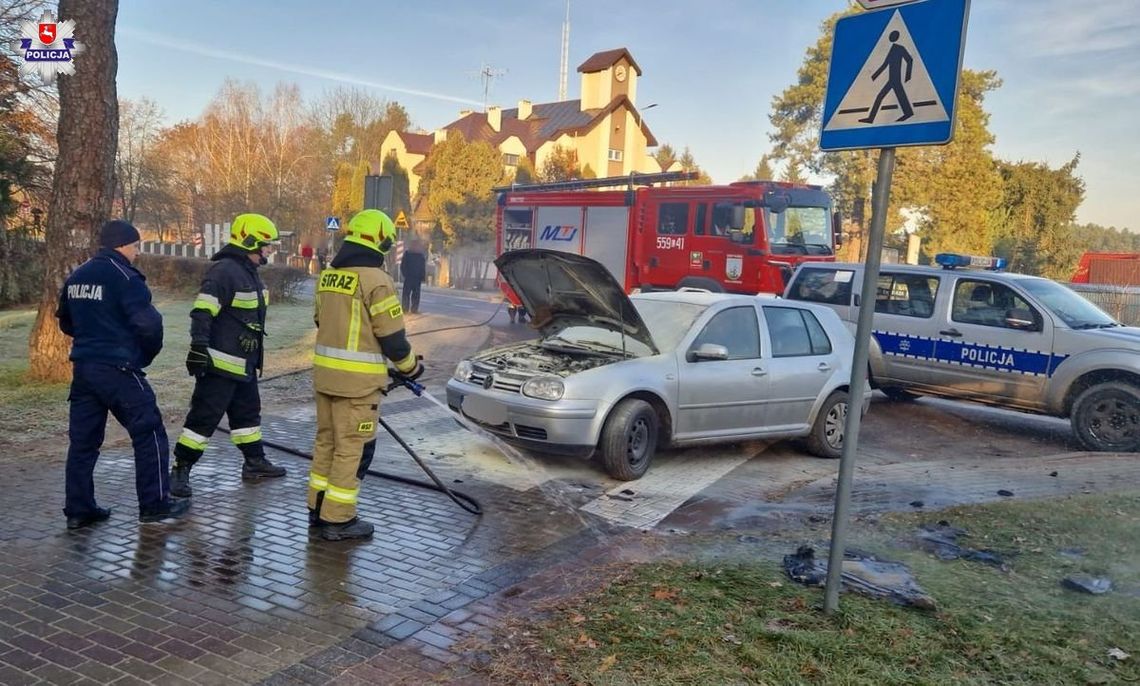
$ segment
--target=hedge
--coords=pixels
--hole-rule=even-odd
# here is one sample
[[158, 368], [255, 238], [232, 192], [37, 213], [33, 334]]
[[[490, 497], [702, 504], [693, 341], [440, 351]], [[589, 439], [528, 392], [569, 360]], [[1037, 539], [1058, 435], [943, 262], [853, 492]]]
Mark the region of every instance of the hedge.
[[[183, 293], [195, 293], [211, 263], [206, 260], [190, 258], [140, 254], [135, 264], [146, 276], [150, 286]], [[270, 302], [284, 302], [294, 300], [300, 287], [310, 277], [305, 271], [298, 268], [281, 265], [268, 265], [260, 268], [259, 273], [270, 293]]]

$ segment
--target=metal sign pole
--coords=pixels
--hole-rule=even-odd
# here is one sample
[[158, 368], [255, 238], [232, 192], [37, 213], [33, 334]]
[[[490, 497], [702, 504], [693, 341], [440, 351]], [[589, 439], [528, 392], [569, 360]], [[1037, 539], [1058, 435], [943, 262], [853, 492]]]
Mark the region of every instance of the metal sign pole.
[[872, 216], [868, 249], [860, 298], [855, 347], [849, 391], [848, 413], [846, 419], [833, 520], [824, 605], [824, 613], [831, 614], [837, 610], [845, 548], [846, 530], [849, 514], [852, 483], [862, 412], [862, 401], [866, 386], [870, 343], [872, 334], [872, 317], [875, 307], [890, 190], [895, 163], [895, 147], [880, 149], [877, 174], [872, 201]]

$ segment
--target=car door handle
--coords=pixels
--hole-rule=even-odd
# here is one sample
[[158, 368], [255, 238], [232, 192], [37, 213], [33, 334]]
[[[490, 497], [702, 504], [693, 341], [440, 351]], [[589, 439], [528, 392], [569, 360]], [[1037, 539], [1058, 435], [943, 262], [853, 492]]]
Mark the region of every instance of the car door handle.
[[833, 367], [828, 363], [822, 362], [817, 365], [817, 369], [822, 372], [830, 371]]
[[751, 371], [751, 375], [758, 377], [762, 377], [767, 375], [767, 371], [761, 367], [757, 367]]
[[938, 333], [941, 335], [952, 337], [961, 337], [963, 334], [955, 328], [952, 328], [947, 330], [942, 330]]

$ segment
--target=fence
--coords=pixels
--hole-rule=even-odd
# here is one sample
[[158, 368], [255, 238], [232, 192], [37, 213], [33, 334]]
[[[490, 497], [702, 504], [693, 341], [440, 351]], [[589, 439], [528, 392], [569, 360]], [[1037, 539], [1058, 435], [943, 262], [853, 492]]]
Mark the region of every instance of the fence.
[[1098, 306], [1121, 323], [1130, 326], [1140, 326], [1140, 287], [1121, 286], [1097, 284], [1068, 283], [1064, 284]]

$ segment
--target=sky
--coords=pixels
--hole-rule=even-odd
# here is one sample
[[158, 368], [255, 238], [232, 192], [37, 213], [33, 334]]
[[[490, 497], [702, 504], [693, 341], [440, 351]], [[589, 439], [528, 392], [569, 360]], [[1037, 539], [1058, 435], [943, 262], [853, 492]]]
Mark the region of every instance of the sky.
[[[247, 0], [239, 3], [220, 0], [121, 0], [115, 40], [119, 51], [118, 89], [122, 99], [152, 98], [163, 108], [169, 123], [198, 117], [227, 77], [258, 84], [267, 93], [279, 82], [295, 83], [312, 100], [339, 86], [355, 86], [405, 106], [415, 126], [431, 131], [456, 119], [460, 110], [482, 108], [484, 88], [478, 73], [485, 64], [502, 73], [492, 82], [488, 104], [514, 107], [521, 98], [537, 103], [557, 100], [564, 0], [502, 0], [480, 4], [467, 0], [375, 1]], [[1077, 220], [1140, 230], [1140, 117], [1140, 15], [1136, 0], [973, 0], [964, 67], [996, 70], [1004, 85], [986, 98], [997, 156], [1061, 165], [1079, 151], [1087, 192]], [[646, 122], [660, 142], [690, 148], [697, 162], [718, 182], [730, 182], [751, 171], [771, 146], [768, 115], [773, 97], [793, 83], [807, 48], [817, 41], [821, 22], [847, 5], [848, 0], [571, 0], [569, 98], [579, 97], [578, 65], [595, 52], [625, 46], [642, 69], [637, 98]]]

